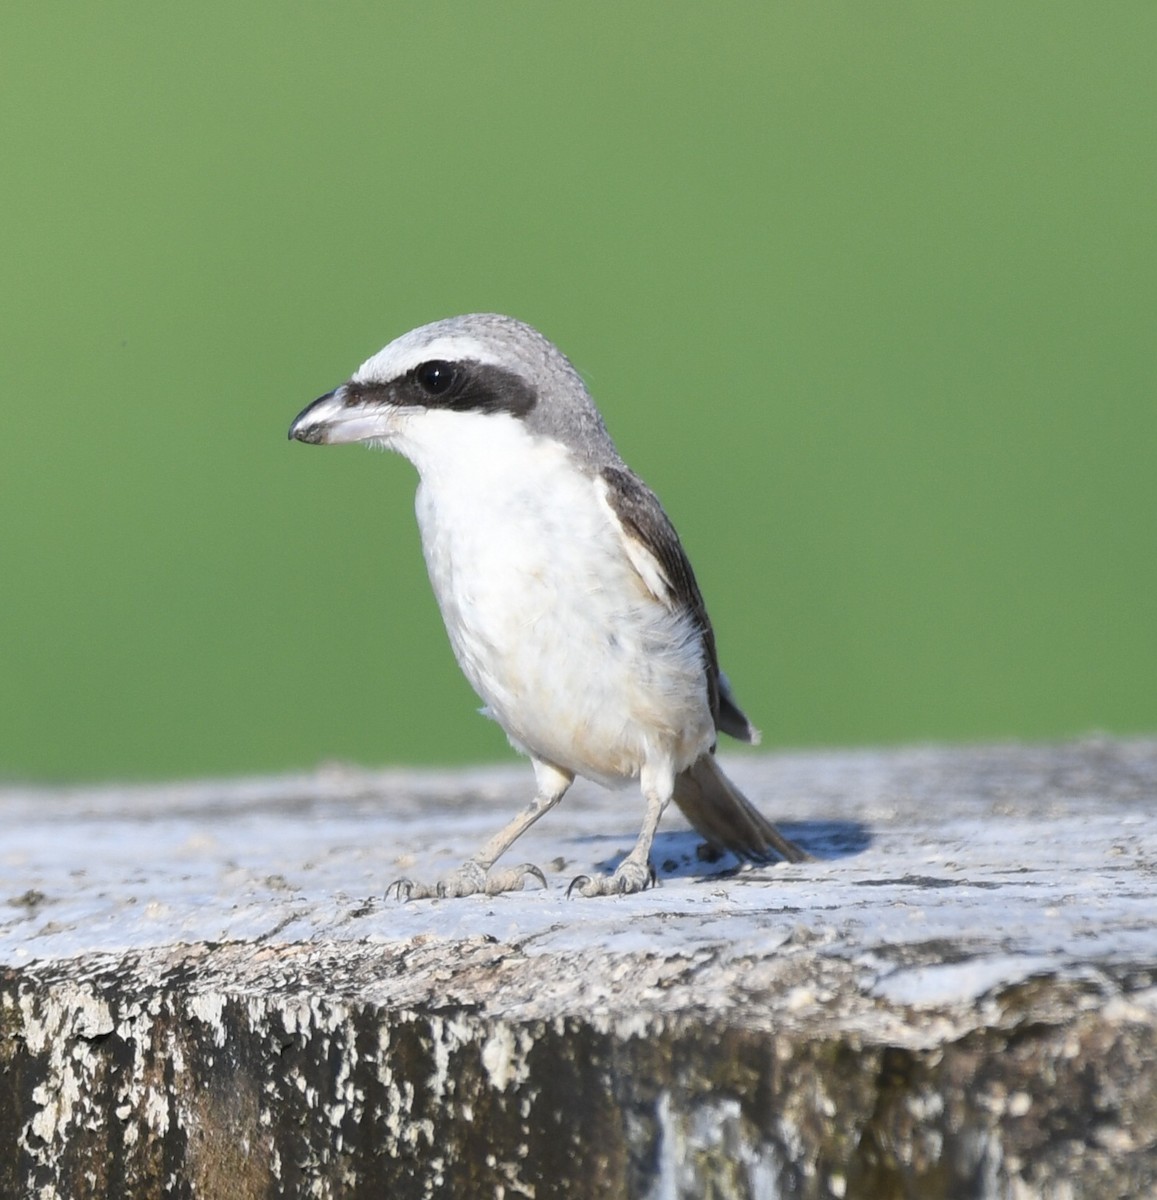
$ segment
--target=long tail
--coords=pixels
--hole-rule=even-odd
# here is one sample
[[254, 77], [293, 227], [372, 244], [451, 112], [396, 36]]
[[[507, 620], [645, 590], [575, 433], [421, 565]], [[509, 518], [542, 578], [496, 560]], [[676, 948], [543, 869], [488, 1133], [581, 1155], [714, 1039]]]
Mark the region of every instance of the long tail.
[[811, 856], [780, 833], [746, 798], [724, 774], [711, 753], [707, 753], [676, 778], [673, 799], [693, 826], [714, 849], [730, 851], [742, 859], [763, 863], [771, 861], [778, 856], [790, 862], [808, 861]]

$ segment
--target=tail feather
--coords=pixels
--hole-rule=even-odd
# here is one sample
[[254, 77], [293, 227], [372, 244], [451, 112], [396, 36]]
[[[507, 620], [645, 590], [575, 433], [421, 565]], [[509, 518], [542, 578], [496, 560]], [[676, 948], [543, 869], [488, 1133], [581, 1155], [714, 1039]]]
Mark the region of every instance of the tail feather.
[[672, 798], [697, 831], [717, 850], [726, 850], [745, 860], [766, 863], [780, 857], [790, 862], [806, 861], [812, 856], [783, 836], [746, 798], [724, 774], [712, 754], [708, 752], [677, 777]]

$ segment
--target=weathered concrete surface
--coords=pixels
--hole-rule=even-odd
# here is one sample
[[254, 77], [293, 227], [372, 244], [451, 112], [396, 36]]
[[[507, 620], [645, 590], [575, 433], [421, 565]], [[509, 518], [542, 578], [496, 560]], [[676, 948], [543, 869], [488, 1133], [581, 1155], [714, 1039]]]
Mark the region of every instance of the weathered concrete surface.
[[402, 904], [380, 898], [396, 874], [434, 875], [471, 849], [527, 794], [528, 768], [440, 776], [331, 770], [306, 778], [132, 789], [0, 791], [0, 1197], [714, 1196], [809, 1197], [1139, 1197], [1157, 1194], [1157, 739], [1053, 746], [773, 756], [733, 760], [734, 777], [822, 861], [739, 873], [697, 861], [693, 834], [669, 831], [656, 844], [663, 886], [635, 898], [565, 901], [565, 881], [629, 848], [639, 809], [632, 797], [581, 790], [527, 837], [523, 853], [553, 874], [550, 892]]

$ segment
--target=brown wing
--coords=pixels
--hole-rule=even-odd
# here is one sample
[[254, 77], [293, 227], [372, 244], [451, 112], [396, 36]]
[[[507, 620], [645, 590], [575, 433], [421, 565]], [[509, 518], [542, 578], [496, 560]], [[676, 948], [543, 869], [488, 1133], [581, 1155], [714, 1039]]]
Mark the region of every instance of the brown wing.
[[658, 599], [674, 610], [689, 613], [699, 633], [703, 648], [709, 702], [716, 728], [740, 740], [751, 742], [758, 740], [758, 734], [731, 696], [726, 680], [720, 673], [712, 626], [692, 568], [673, 526], [654, 493], [632, 472], [625, 468], [607, 467], [600, 472], [606, 484], [605, 498], [621, 529], [626, 549], [642, 578]]

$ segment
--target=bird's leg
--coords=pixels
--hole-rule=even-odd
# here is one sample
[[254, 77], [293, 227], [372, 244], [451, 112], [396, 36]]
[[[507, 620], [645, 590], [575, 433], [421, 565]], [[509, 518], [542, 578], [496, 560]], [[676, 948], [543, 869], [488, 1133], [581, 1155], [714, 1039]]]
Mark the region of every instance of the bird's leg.
[[624, 894], [640, 892], [656, 881], [656, 874], [650, 860], [650, 851], [659, 822], [672, 796], [674, 788], [674, 773], [668, 764], [658, 768], [644, 766], [641, 777], [641, 786], [646, 805], [642, 826], [634, 847], [611, 875], [581, 875], [572, 880], [567, 892], [568, 896], [576, 891], [584, 897]]
[[536, 780], [536, 793], [532, 802], [496, 834], [474, 855], [459, 867], [431, 885], [405, 878], [394, 881], [387, 890], [400, 898], [457, 897], [481, 893], [496, 895], [503, 892], [522, 890], [526, 878], [535, 878], [546, 888], [545, 876], [539, 868], [528, 863], [491, 872], [494, 862], [538, 819], [560, 802], [573, 781], [573, 774], [532, 759]]

